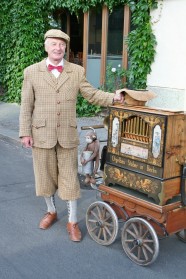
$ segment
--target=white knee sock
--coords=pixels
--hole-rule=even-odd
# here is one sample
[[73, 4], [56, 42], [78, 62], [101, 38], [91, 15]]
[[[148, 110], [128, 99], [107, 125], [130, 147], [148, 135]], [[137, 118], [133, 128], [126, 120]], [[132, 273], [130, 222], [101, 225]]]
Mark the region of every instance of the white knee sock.
[[68, 214], [68, 221], [72, 223], [77, 223], [77, 200], [74, 200], [70, 201], [65, 201], [67, 202]]
[[54, 195], [50, 197], [44, 197], [45, 199], [45, 201], [47, 205], [47, 211], [52, 213], [56, 212], [55, 202]]

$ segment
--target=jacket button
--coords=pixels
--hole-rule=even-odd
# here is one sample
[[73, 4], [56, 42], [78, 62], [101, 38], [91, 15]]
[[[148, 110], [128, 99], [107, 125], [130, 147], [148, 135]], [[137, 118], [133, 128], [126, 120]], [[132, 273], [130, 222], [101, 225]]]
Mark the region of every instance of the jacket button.
[[59, 90], [56, 90], [57, 93], [59, 93]]
[[60, 104], [60, 101], [57, 101], [57, 104]]
[[60, 113], [60, 112], [58, 112], [57, 114], [59, 117]]
[[60, 124], [58, 122], [57, 127], [60, 127]]

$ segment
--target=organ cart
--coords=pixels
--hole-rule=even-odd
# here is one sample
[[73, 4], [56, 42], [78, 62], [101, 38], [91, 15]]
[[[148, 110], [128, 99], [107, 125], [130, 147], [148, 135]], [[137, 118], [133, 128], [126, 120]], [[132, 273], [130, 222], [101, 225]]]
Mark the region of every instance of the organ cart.
[[99, 185], [97, 189], [101, 197], [101, 201], [97, 200], [89, 206], [86, 215], [86, 224], [88, 232], [93, 240], [102, 245], [109, 245], [114, 242], [117, 237], [120, 219], [124, 222], [121, 234], [121, 240], [123, 248], [128, 257], [137, 264], [145, 266], [154, 262], [158, 256], [159, 250], [159, 238], [165, 237], [172, 234], [176, 234], [181, 241], [186, 242], [186, 195], [185, 134], [185, 114], [182, 112], [151, 108], [144, 106], [130, 106], [114, 105], [109, 108], [108, 125], [108, 137], [106, 158], [104, 162], [104, 182]]

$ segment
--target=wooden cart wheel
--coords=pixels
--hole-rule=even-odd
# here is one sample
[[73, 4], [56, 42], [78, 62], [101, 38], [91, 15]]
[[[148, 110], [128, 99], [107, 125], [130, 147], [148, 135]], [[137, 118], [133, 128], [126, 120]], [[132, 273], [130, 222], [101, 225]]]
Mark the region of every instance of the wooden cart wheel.
[[93, 203], [89, 206], [89, 207], [86, 214], [86, 224], [88, 232], [92, 239], [98, 243], [99, 244], [104, 245], [108, 245], [112, 244], [115, 240], [117, 236], [118, 230], [118, 219], [116, 214], [112, 208], [106, 203], [101, 201], [97, 201]]
[[159, 243], [157, 235], [153, 227], [145, 220], [141, 218], [135, 217], [130, 219], [129, 219], [123, 226], [121, 239], [123, 248], [128, 257], [137, 264], [140, 265], [146, 266], [154, 262], [156, 259], [158, 255], [159, 251]]
[[186, 229], [185, 229], [177, 233], [176, 232], [176, 236], [178, 237], [178, 239], [186, 243]]

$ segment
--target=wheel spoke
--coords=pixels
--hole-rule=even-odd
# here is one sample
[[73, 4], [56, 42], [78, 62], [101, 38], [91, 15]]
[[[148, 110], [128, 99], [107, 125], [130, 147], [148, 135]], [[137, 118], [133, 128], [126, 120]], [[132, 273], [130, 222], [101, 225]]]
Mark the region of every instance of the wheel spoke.
[[91, 233], [92, 232], [93, 232], [100, 227], [96, 226], [95, 226], [89, 229]]
[[154, 243], [154, 240], [150, 239], [145, 239], [144, 238], [143, 243]]
[[103, 211], [102, 216], [104, 220], [106, 217], [107, 210], [104, 206], [103, 208]]
[[104, 226], [105, 225], [109, 227], [112, 227], [113, 229], [114, 225], [114, 224], [106, 222], [104, 222]]
[[129, 229], [127, 229], [126, 232], [133, 236], [135, 238], [136, 238], [136, 234], [135, 234]]
[[147, 244], [145, 244], [142, 246], [152, 254], [154, 253], [154, 250], [150, 248]]
[[149, 259], [145, 248], [142, 246], [142, 250], [145, 257], [145, 260], [148, 261], [148, 259]]
[[109, 214], [106, 218], [106, 215], [104, 219], [105, 222], [109, 220], [110, 218], [112, 221], [112, 216], [108, 213]]
[[126, 238], [125, 243], [131, 243], [135, 240], [133, 239], [127, 239]]
[[109, 230], [107, 226], [104, 227], [104, 228], [109, 235], [110, 236], [112, 236], [112, 234], [110, 230]]
[[99, 221], [100, 220], [97, 214], [92, 210], [91, 209], [91, 213], [95, 218], [99, 223]]
[[142, 224], [140, 222], [139, 224], [139, 235], [142, 236], [143, 230]]
[[138, 247], [138, 250], [137, 257], [139, 261], [141, 257], [141, 247]]
[[134, 245], [130, 250], [131, 253], [137, 248], [139, 247], [136, 245]]
[[139, 235], [139, 232], [137, 228], [136, 224], [132, 223], [131, 226], [133, 227], [134, 231], [136, 234], [137, 235]]
[[96, 208], [98, 212], [99, 219], [102, 219], [102, 216], [100, 207], [97, 205]]
[[142, 238], [143, 239], [146, 237], [149, 232], [148, 228], [143, 235]]
[[87, 220], [91, 223], [97, 223], [99, 221], [92, 219]]
[[100, 228], [98, 234], [98, 236], [97, 236], [99, 240], [101, 238], [102, 230], [104, 229]]
[[107, 241], [107, 237], [105, 228], [103, 228], [103, 233], [104, 241]]

